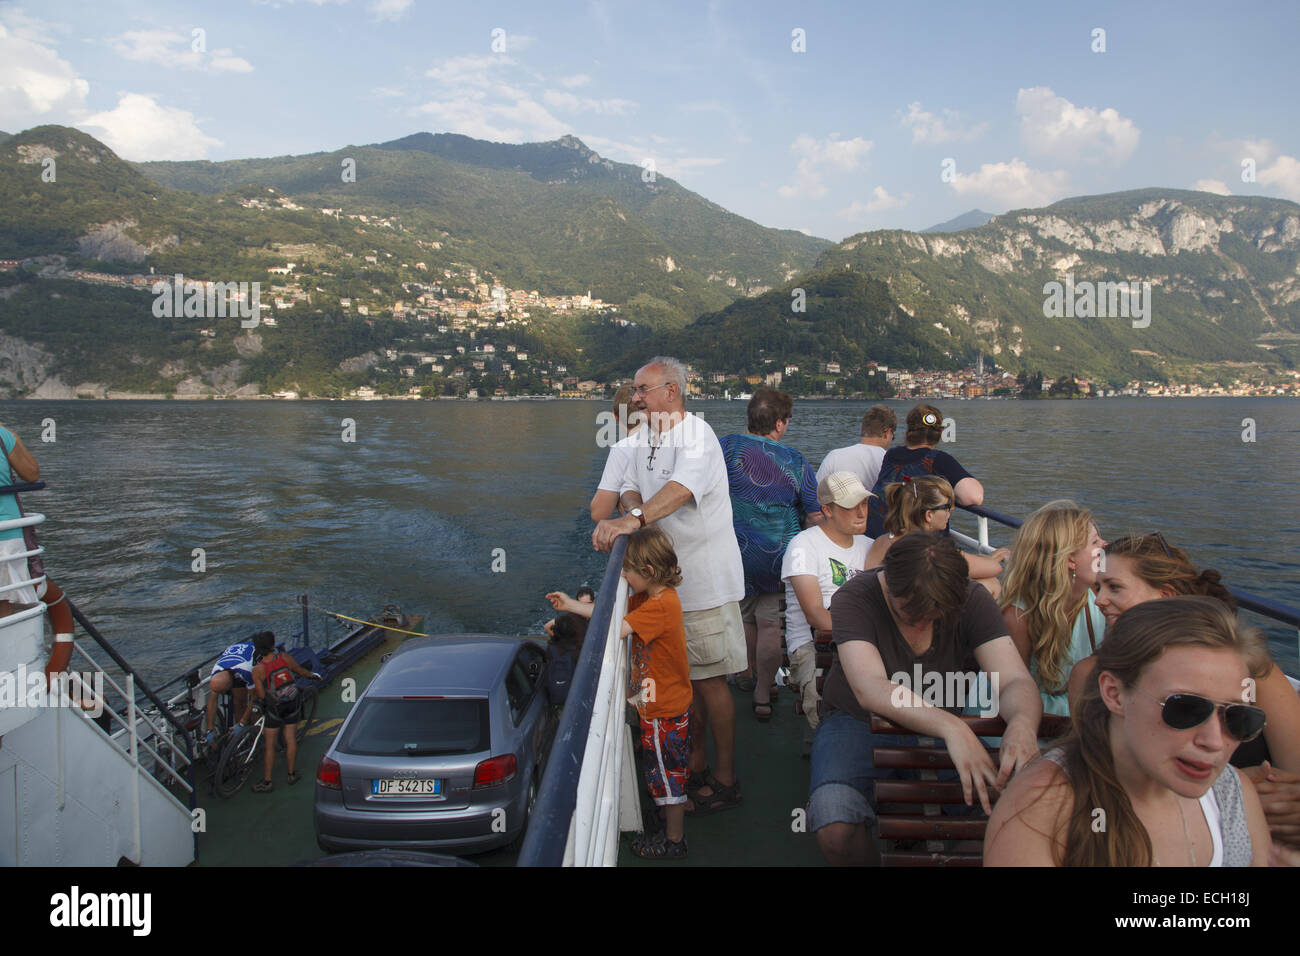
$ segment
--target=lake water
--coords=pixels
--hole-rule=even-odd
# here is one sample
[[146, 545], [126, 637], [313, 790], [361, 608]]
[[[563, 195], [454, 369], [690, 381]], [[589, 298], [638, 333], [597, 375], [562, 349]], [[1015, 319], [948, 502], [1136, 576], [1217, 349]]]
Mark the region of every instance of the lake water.
[[[595, 402], [78, 402], [0, 402], [0, 421], [18, 433], [39, 461], [49, 490], [26, 497], [27, 507], [49, 516], [41, 532], [51, 576], [146, 676], [159, 679], [263, 626], [284, 634], [300, 626], [294, 596], [308, 592], [315, 606], [364, 617], [390, 601], [425, 617], [429, 633], [460, 631], [532, 633], [552, 614], [543, 593], [600, 581], [605, 557], [591, 550], [587, 505], [603, 465]], [[1199, 565], [1219, 567], [1228, 583], [1300, 607], [1300, 403], [1282, 399], [1119, 399], [1087, 402], [955, 401], [937, 403], [956, 424], [956, 441], [942, 445], [984, 483], [988, 507], [1021, 518], [1052, 498], [1069, 497], [1093, 509], [1104, 537], [1161, 529]], [[816, 465], [830, 448], [855, 442], [864, 402], [798, 402], [786, 441]], [[744, 402], [692, 402], [719, 435], [745, 429]], [[1269, 630], [1275, 654], [1295, 673], [1296, 631], [1276, 626]], [[974, 518], [958, 511], [953, 527], [973, 534]], [[1243, 418], [1254, 420], [1256, 441], [1243, 442]], [[192, 571], [196, 547], [205, 551], [206, 571]], [[42, 443], [45, 421], [53, 420], [56, 441]], [[355, 421], [355, 441], [344, 441], [345, 418]], [[994, 527], [993, 543], [1009, 543], [1010, 531]], [[903, 418], [910, 403], [891, 403]]]

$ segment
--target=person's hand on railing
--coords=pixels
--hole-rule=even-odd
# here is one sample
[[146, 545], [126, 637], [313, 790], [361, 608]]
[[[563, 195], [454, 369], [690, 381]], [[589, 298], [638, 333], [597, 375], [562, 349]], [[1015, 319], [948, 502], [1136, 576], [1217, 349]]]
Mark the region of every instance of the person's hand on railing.
[[1005, 567], [1005, 563], [1011, 557], [1012, 553], [1010, 549], [1006, 548], [998, 548], [992, 552], [987, 556]]

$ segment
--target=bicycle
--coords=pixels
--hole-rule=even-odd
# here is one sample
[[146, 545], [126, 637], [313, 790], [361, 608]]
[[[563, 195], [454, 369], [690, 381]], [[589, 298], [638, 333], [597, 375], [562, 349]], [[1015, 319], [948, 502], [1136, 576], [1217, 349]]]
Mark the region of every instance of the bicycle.
[[[254, 722], [241, 728], [236, 728], [224, 746], [213, 779], [216, 792], [223, 798], [231, 798], [242, 789], [252, 771], [259, 763], [266, 724], [266, 716], [263, 711]], [[314, 719], [318, 702], [318, 689], [314, 686], [301, 686], [300, 690], [302, 699], [301, 708], [301, 717], [296, 726], [295, 739], [301, 742]]]

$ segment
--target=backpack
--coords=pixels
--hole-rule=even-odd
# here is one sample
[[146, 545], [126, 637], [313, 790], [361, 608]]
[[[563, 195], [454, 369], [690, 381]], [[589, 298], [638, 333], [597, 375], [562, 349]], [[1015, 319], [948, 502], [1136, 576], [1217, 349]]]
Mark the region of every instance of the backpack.
[[547, 672], [546, 692], [550, 703], [557, 706], [564, 704], [572, 681], [576, 665], [576, 651], [574, 647], [552, 644], [550, 650], [550, 665]]
[[285, 654], [278, 654], [268, 662], [267, 685], [268, 695], [274, 698], [278, 704], [291, 706], [298, 700], [299, 692], [295, 675], [288, 664]]

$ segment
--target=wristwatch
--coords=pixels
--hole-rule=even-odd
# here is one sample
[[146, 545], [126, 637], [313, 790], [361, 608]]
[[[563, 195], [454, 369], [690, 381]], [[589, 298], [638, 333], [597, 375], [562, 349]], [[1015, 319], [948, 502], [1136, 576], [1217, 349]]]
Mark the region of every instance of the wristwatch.
[[641, 508], [634, 508], [627, 513], [631, 516], [636, 517], [639, 522], [641, 528], [645, 528], [646, 524], [643, 512]]

